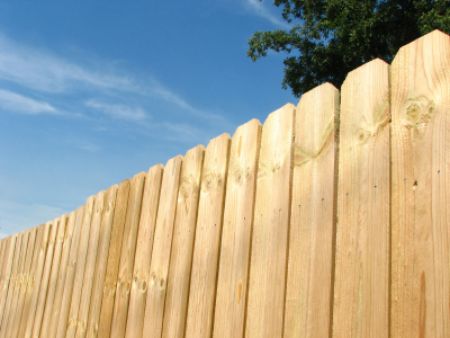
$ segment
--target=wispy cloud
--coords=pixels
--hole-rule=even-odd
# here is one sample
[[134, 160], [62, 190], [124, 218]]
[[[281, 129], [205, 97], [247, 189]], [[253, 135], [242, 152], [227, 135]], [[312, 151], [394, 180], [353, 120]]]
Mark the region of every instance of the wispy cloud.
[[223, 123], [227, 124], [226, 119], [221, 115], [216, 114], [199, 109], [193, 106], [183, 98], [172, 91], [157, 81], [153, 81], [151, 88], [151, 93], [155, 94], [162, 99], [173, 104], [182, 109], [189, 112], [192, 116], [206, 120], [208, 122], [214, 122], [223, 124]]
[[0, 89], [0, 109], [5, 110], [9, 112], [13, 112], [30, 115], [49, 114], [55, 115], [60, 114], [50, 103], [42, 101], [37, 100], [8, 90]]
[[267, 8], [262, 1], [258, 0], [246, 0], [246, 2], [248, 6], [252, 11], [252, 12], [258, 16], [267, 20], [274, 25], [280, 28], [285, 29], [289, 29], [290, 27], [288, 23], [283, 21], [280, 19]]
[[140, 107], [131, 107], [126, 105], [118, 104], [112, 104], [92, 99], [85, 102], [85, 106], [95, 109], [112, 118], [117, 119], [138, 122], [144, 121], [149, 117], [146, 111]]
[[42, 92], [59, 93], [68, 91], [80, 86], [122, 90], [129, 91], [136, 91], [139, 89], [126, 77], [92, 70], [43, 50], [18, 43], [0, 34], [0, 70], [0, 79], [8, 81]]
[[[106, 96], [110, 99], [127, 97], [131, 94], [139, 99], [152, 98], [173, 106], [186, 113], [193, 118], [200, 118], [209, 123], [226, 123], [226, 119], [222, 116], [210, 112], [196, 106], [161, 82], [147, 74], [144, 80], [122, 70], [118, 70], [114, 67], [103, 66], [113, 63], [103, 60], [95, 65], [75, 61], [55, 54], [46, 50], [19, 43], [0, 33], [0, 80], [8, 82], [49, 96], [53, 95], [67, 94], [71, 95], [89, 93], [90, 96]], [[113, 118], [130, 119], [140, 120], [145, 118], [145, 110], [136, 110], [135, 108], [97, 102], [90, 102], [90, 107], [100, 109], [106, 114]], [[51, 110], [50, 105], [47, 110]]]

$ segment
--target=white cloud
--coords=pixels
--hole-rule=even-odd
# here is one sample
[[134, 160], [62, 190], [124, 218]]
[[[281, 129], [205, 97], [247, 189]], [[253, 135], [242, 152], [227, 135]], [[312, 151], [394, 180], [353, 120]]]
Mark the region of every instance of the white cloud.
[[265, 6], [262, 1], [258, 0], [246, 0], [246, 2], [253, 13], [267, 20], [276, 26], [283, 29], [289, 29], [290, 27], [288, 23], [280, 19], [276, 16], [266, 7]]
[[46, 102], [42, 101], [36, 100], [32, 98], [7, 90], [0, 89], [0, 109], [6, 110], [10, 112], [14, 112], [24, 114], [34, 115], [45, 114], [59, 114], [55, 108], [50, 104]]
[[[55, 95], [60, 94], [72, 94], [81, 92], [94, 94], [98, 96], [105, 95], [116, 98], [127, 97], [132, 94], [142, 98], [154, 97], [186, 112], [192, 117], [200, 118], [209, 123], [226, 123], [226, 119], [222, 116], [214, 114], [194, 106], [184, 98], [148, 74], [145, 80], [138, 79], [134, 76], [123, 71], [118, 72], [112, 67], [103, 67], [112, 63], [102, 59], [96, 66], [88, 66], [72, 60], [67, 59], [45, 50], [15, 42], [0, 33], [0, 79], [38, 92]], [[143, 111], [133, 111], [132, 107], [126, 108], [127, 112], [123, 112], [125, 107], [121, 106], [120, 111], [112, 106], [102, 104], [103, 108], [111, 117], [118, 118], [144, 119]]]
[[195, 117], [200, 118], [207, 122], [211, 122], [228, 125], [228, 123], [225, 118], [221, 115], [216, 114], [205, 111], [194, 107], [188, 102], [184, 99], [167, 88], [157, 81], [153, 81], [151, 88], [151, 93], [155, 94], [166, 102], [170, 102], [180, 108], [191, 113], [192, 116]]
[[97, 72], [91, 69], [86, 68], [45, 51], [32, 47], [17, 43], [9, 39], [0, 34], [0, 78], [38, 91], [45, 92], [56, 93], [65, 92], [78, 86], [83, 86], [130, 91], [134, 91], [138, 90], [132, 82], [128, 78], [106, 73]]
[[139, 122], [147, 119], [148, 115], [145, 110], [139, 107], [130, 107], [125, 105], [117, 104], [111, 104], [104, 102], [92, 99], [85, 102], [85, 106], [95, 109], [112, 118], [117, 119]]

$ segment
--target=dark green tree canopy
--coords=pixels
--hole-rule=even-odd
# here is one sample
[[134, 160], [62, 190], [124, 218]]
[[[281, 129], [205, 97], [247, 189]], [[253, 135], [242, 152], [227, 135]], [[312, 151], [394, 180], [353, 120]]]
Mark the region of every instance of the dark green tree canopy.
[[288, 30], [279, 30], [254, 33], [249, 42], [248, 55], [254, 60], [266, 56], [268, 51], [285, 52], [283, 88], [290, 87], [295, 95], [299, 96], [308, 90], [328, 80], [336, 86], [341, 85], [347, 73], [362, 64], [378, 57], [390, 62], [400, 47], [436, 28], [450, 34], [450, 0], [305, 0], [275, 0], [274, 5], [282, 9], [282, 16], [292, 27]]

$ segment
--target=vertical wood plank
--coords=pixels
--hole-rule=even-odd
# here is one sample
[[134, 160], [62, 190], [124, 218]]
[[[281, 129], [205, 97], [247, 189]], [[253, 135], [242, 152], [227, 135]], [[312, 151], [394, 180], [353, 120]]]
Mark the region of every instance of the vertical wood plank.
[[38, 264], [44, 239], [44, 234], [45, 226], [41, 225], [34, 229], [36, 233], [35, 241], [32, 259], [30, 263], [29, 271], [26, 280], [26, 285], [23, 298], [23, 303], [21, 311], [18, 318], [18, 327], [14, 337], [23, 337], [25, 331], [32, 300], [33, 290], [35, 286], [36, 282], [36, 275], [38, 272], [39, 264]]
[[79, 307], [76, 332], [75, 336], [78, 338], [84, 338], [86, 334], [90, 303], [91, 299], [91, 294], [95, 276], [95, 271], [98, 247], [99, 243], [101, 220], [105, 204], [105, 196], [106, 192], [103, 191], [95, 195], [95, 203], [93, 209], [89, 238], [88, 251], [83, 281], [83, 286], [81, 294], [80, 307]]
[[106, 193], [106, 202], [101, 221], [101, 231], [99, 243], [97, 259], [91, 298], [92, 298], [89, 311], [89, 319], [87, 333], [87, 337], [97, 337], [99, 328], [98, 324], [103, 296], [103, 292], [106, 275], [109, 248], [111, 240], [112, 229], [114, 217], [114, 213], [118, 188], [118, 185], [113, 185]]
[[42, 277], [41, 281], [40, 286], [39, 294], [34, 315], [34, 324], [31, 333], [31, 337], [38, 338], [42, 325], [42, 321], [45, 309], [47, 294], [52, 267], [54, 252], [57, 239], [58, 227], [58, 221], [56, 218], [51, 225], [49, 239], [46, 254]]
[[12, 300], [12, 295], [15, 285], [16, 278], [18, 271], [18, 264], [19, 256], [21, 248], [22, 238], [20, 233], [13, 236], [16, 238], [15, 243], [13, 254], [11, 258], [11, 268], [9, 276], [9, 281], [6, 289], [4, 295], [4, 301], [2, 311], [2, 317], [0, 317], [0, 337], [4, 336], [4, 332], [7, 321]]
[[20, 237], [19, 242], [19, 250], [17, 254], [17, 260], [15, 273], [12, 277], [9, 288], [8, 293], [7, 307], [5, 308], [4, 318], [2, 318], [2, 325], [0, 328], [0, 336], [9, 337], [10, 335], [11, 326], [15, 319], [15, 312], [17, 305], [17, 301], [20, 288], [27, 247], [29, 236], [29, 232], [27, 231], [19, 234]]
[[1, 268], [0, 269], [0, 286], [2, 282], [4, 277], [4, 273], [3, 269], [5, 266], [5, 247], [7, 240], [7, 238], [4, 238], [0, 239], [0, 264]]
[[55, 337], [60, 338], [65, 337], [68, 319], [69, 319], [72, 296], [75, 280], [78, 258], [78, 253], [80, 244], [81, 234], [84, 230], [83, 225], [84, 214], [86, 207], [82, 206], [75, 211], [75, 219], [73, 239], [70, 248], [69, 259], [65, 277], [60, 308], [56, 322], [56, 330]]
[[58, 226], [54, 252], [52, 263], [51, 273], [48, 286], [44, 312], [43, 316], [41, 329], [39, 333], [38, 332], [38, 337], [48, 337], [49, 335], [48, 329], [53, 315], [53, 307], [55, 299], [56, 291], [63, 247], [64, 242], [66, 235], [67, 224], [68, 216], [63, 216], [58, 219]]
[[130, 180], [125, 180], [120, 184], [118, 189], [114, 214], [111, 237], [108, 255], [108, 260], [104, 285], [102, 302], [99, 321], [94, 327], [98, 327], [98, 338], [110, 338], [111, 324], [113, 315], [116, 292], [116, 287], [119, 269], [120, 257], [124, 233], [130, 188]]
[[75, 221], [76, 219], [75, 212], [71, 212], [68, 216], [67, 221], [66, 231], [65, 231], [63, 244], [61, 256], [60, 268], [58, 274], [56, 285], [54, 300], [51, 313], [48, 320], [46, 331], [42, 332], [47, 332], [46, 336], [51, 337], [55, 337], [58, 321], [59, 314], [60, 314], [63, 297], [65, 281], [68, 269], [66, 268], [70, 263], [69, 259], [70, 251], [72, 244], [72, 239], [74, 235]]
[[19, 235], [18, 246], [19, 246], [15, 263], [16, 266], [12, 275], [8, 292], [6, 306], [4, 312], [4, 317], [0, 318], [1, 322], [0, 331], [0, 337], [8, 337], [9, 332], [7, 331], [10, 327], [13, 320], [13, 313], [15, 308], [20, 281], [21, 276], [22, 272], [22, 266], [24, 259], [24, 251], [26, 251], [28, 236], [27, 232], [20, 232]]
[[269, 115], [262, 129], [260, 157], [259, 158], [252, 243], [247, 314], [245, 336], [249, 338], [275, 338], [282, 337], [287, 265], [290, 204], [290, 191], [292, 164], [294, 117], [295, 107], [290, 103]]
[[3, 241], [4, 251], [5, 251], [4, 256], [3, 263], [1, 271], [2, 271], [2, 276], [0, 284], [0, 323], [3, 317], [5, 302], [6, 304], [7, 293], [10, 281], [11, 273], [13, 264], [13, 260], [16, 242], [16, 236], [12, 236]]
[[173, 337], [183, 337], [185, 327], [192, 257], [200, 187], [200, 179], [203, 162], [204, 152], [204, 146], [198, 146], [188, 151], [185, 155], [181, 171], [177, 203], [173, 237], [167, 286], [167, 291], [164, 309], [164, 316], [162, 337], [168, 338]]
[[228, 159], [230, 139], [226, 133], [209, 142], [206, 150], [201, 181], [201, 187], [196, 230], [191, 276], [185, 338], [194, 338], [210, 337], [212, 333], [218, 264], [222, 226], [225, 189], [226, 184]]
[[401, 338], [450, 337], [450, 144], [450, 36], [439, 31], [435, 31], [400, 49], [391, 66], [392, 140], [392, 255], [391, 337]]
[[335, 204], [335, 174], [337, 167], [335, 137], [337, 115], [339, 111], [339, 91], [330, 84], [326, 83], [302, 95], [296, 111], [295, 125], [294, 170], [293, 168], [291, 211], [289, 242], [288, 272], [286, 294], [284, 338], [311, 338], [330, 337], [331, 312], [334, 223], [336, 215]]
[[143, 330], [145, 308], [145, 304], [147, 296], [149, 274], [155, 230], [155, 226], [160, 196], [163, 168], [160, 164], [151, 168], [146, 175], [142, 206], [142, 210], [139, 223], [139, 231], [137, 239], [133, 281], [131, 287], [130, 302], [127, 321], [126, 333], [126, 337], [141, 337]]
[[5, 269], [7, 265], [6, 257], [7, 251], [8, 238], [4, 238], [0, 240], [0, 291], [2, 288], [2, 286], [4, 282], [5, 276]]
[[146, 175], [143, 197], [141, 214], [139, 224], [139, 230], [137, 239], [133, 281], [131, 288], [129, 309], [127, 317], [126, 337], [135, 338], [142, 336], [145, 311], [145, 305], [147, 294], [151, 260], [155, 229], [156, 220], [160, 196], [163, 171], [162, 165], [157, 165], [149, 169]]
[[161, 337], [163, 314], [170, 258], [170, 254], [176, 207], [176, 203], [178, 192], [181, 167], [183, 161], [181, 155], [168, 161], [164, 169], [161, 188], [161, 196], [156, 223], [154, 242], [151, 258], [150, 273], [148, 283], [148, 288], [143, 327], [143, 337]]
[[333, 325], [333, 337], [388, 338], [389, 257], [390, 207], [389, 122], [390, 116], [388, 66], [383, 60], [376, 59], [349, 73], [341, 89], [341, 101], [338, 194], [338, 218], [336, 238], [336, 248]]
[[84, 286], [83, 283], [88, 253], [91, 223], [92, 217], [94, 211], [95, 197], [91, 196], [87, 201], [84, 208], [83, 219], [81, 225], [81, 232], [80, 241], [78, 249], [78, 258], [76, 268], [75, 276], [73, 284], [69, 315], [67, 324], [65, 338], [74, 338], [78, 324], [78, 316], [81, 300], [82, 291]]
[[23, 309], [25, 305], [25, 301], [26, 293], [31, 276], [32, 262], [33, 257], [35, 249], [35, 245], [37, 237], [37, 228], [29, 230], [29, 238], [28, 242], [24, 267], [20, 281], [20, 288], [19, 293], [17, 297], [17, 306], [15, 312], [14, 319], [11, 330], [8, 334], [9, 337], [15, 337], [17, 336], [21, 320]]
[[136, 244], [138, 229], [145, 179], [145, 173], [139, 173], [132, 178], [128, 203], [122, 248], [121, 252], [119, 268], [118, 278], [111, 331], [111, 338], [121, 338], [125, 336], [127, 314], [128, 310], [129, 295], [133, 276]]
[[30, 305], [26, 315], [23, 320], [25, 324], [20, 328], [19, 333], [19, 337], [31, 337], [36, 317], [35, 315], [39, 299], [39, 295], [41, 290], [41, 284], [43, 279], [45, 263], [49, 247], [50, 239], [51, 228], [52, 226], [50, 221], [43, 226], [43, 239], [39, 251], [38, 258], [35, 275], [33, 276], [33, 280], [31, 296]]
[[217, 287], [216, 305], [213, 337], [222, 338], [242, 338], [244, 333], [245, 308], [246, 304], [248, 279], [251, 236], [253, 220], [256, 174], [259, 152], [261, 128], [259, 121], [253, 120], [237, 128], [232, 140], [226, 190], [222, 240]]

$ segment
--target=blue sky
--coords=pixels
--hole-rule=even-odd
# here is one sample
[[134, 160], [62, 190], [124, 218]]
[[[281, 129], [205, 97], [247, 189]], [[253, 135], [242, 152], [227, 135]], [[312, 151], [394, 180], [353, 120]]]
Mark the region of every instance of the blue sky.
[[162, 163], [198, 144], [206, 144], [209, 139], [224, 132], [232, 133], [237, 126], [255, 117], [263, 121], [267, 114], [287, 102], [296, 102], [290, 91], [281, 89], [282, 69], [282, 56], [274, 54], [254, 64], [246, 55], [247, 41], [254, 31], [287, 27], [270, 1], [246, 0], [148, 1], [135, 0], [127, 1], [33, 1], [17, 0], [0, 3], [0, 237], [46, 221], [82, 205], [87, 197], [157, 163]]

